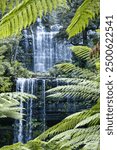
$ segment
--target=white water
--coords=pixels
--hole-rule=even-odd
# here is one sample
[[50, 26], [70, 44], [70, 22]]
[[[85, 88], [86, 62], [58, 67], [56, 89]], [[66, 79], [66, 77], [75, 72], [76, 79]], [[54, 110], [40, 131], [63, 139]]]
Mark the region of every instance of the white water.
[[42, 79], [42, 91], [43, 105], [43, 129], [45, 132], [46, 126], [46, 107], [45, 94], [45, 85], [46, 87], [45, 83], [46, 83], [45, 79]]
[[[21, 112], [20, 110], [21, 115], [23, 113], [25, 113], [24, 119], [26, 120], [22, 120], [16, 121], [15, 125], [14, 138], [14, 143], [17, 142], [23, 142], [23, 143], [28, 141], [28, 140], [32, 139], [32, 122], [33, 106], [33, 99], [31, 98], [25, 102], [21, 101], [23, 100], [21, 98], [20, 104]], [[19, 92], [25, 92], [30, 94], [34, 94], [34, 89], [36, 81], [36, 79], [32, 79], [18, 78], [16, 82], [16, 91]], [[24, 106], [26, 110], [23, 110]]]
[[[18, 134], [19, 132], [18, 136], [18, 140], [19, 142], [23, 142], [23, 120], [19, 120], [19, 127]], [[24, 92], [24, 86], [25, 80], [18, 79], [17, 82], [16, 87], [18, 92], [20, 90], [22, 92]], [[21, 114], [23, 114], [23, 102], [21, 98], [20, 103], [20, 110], [21, 108], [20, 113]]]
[[70, 45], [65, 41], [61, 42], [61, 43], [54, 39], [54, 36], [59, 32], [60, 26], [56, 24], [56, 25], [51, 27], [51, 31], [50, 32], [46, 31], [46, 30], [39, 19], [38, 20], [38, 24], [36, 30], [37, 31], [33, 31], [33, 29], [31, 29], [32, 33], [32, 38], [34, 58], [34, 72], [45, 72], [49, 70], [54, 65], [59, 62], [64, 61], [70, 61], [71, 59], [71, 52], [69, 47]]

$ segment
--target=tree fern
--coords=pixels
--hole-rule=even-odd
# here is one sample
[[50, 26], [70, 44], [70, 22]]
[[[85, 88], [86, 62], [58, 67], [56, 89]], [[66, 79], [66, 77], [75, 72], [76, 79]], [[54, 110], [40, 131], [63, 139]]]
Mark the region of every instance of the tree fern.
[[94, 18], [95, 16], [99, 14], [99, 0], [85, 0], [82, 5], [78, 8], [72, 20], [70, 25], [69, 25], [67, 29], [67, 33], [69, 34], [69, 38], [73, 37], [74, 36], [80, 32], [82, 32], [88, 24], [90, 19]]

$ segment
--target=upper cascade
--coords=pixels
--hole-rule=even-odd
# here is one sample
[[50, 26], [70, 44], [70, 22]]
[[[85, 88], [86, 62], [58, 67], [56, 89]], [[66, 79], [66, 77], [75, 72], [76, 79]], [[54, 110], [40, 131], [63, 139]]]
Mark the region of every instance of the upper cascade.
[[[33, 70], [35, 72], [46, 72], [51, 68], [57, 63], [65, 61], [71, 61], [71, 52], [69, 46], [71, 45], [65, 40], [61, 42], [56, 40], [54, 37], [59, 31], [61, 27], [59, 24], [55, 24], [51, 26], [49, 31], [47, 31], [47, 30], [40, 19], [37, 19], [37, 22], [36, 27], [32, 28], [34, 27], [31, 28], [32, 32], [32, 36], [33, 54], [33, 63], [34, 61]], [[26, 35], [26, 32], [25, 33]]]

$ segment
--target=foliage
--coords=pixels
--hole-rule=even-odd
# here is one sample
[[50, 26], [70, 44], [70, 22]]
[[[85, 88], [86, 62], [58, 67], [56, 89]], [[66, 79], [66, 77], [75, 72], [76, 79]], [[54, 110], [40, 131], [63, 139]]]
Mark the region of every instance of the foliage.
[[65, 77], [71, 78], [69, 77], [74, 78], [78, 78], [76, 77], [83, 79], [87, 79], [92, 80], [90, 79], [94, 80], [98, 80], [99, 77], [96, 71], [94, 72], [86, 68], [82, 68], [78, 66], [74, 65], [76, 64], [66, 63], [61, 63], [63, 64], [58, 64], [54, 66], [54, 68], [50, 70], [50, 74], [53, 76], [60, 77], [58, 78], [62, 77], [67, 78]]
[[[63, 63], [55, 65], [53, 69], [49, 71], [51, 72], [50, 73], [54, 74], [54, 72], [57, 76], [57, 74], [61, 75], [63, 74], [67, 75], [71, 77], [76, 77], [76, 76], [79, 77], [79, 75], [85, 73], [83, 74], [87, 74], [86, 75], [85, 79], [86, 78], [94, 76], [96, 77], [97, 72], [96, 69], [96, 63], [99, 62], [99, 53], [95, 53], [94, 57], [91, 60], [90, 54], [92, 53], [92, 49], [86, 46], [72, 46], [71, 49], [73, 55], [72, 57], [72, 61], [73, 59], [72, 63]], [[71, 73], [71, 76], [70, 75]]]
[[1, 48], [0, 46], [0, 71], [1, 69], [0, 74], [0, 91], [4, 91], [2, 92], [7, 91], [9, 91], [12, 85], [12, 83], [10, 81], [10, 77], [8, 77], [5, 75], [7, 70], [7, 67], [6, 66], [8, 63], [4, 61], [4, 55], [3, 55], [6, 51], [7, 50], [6, 46], [2, 46]]
[[[57, 14], [58, 20], [57, 20], [62, 27], [59, 31], [59, 33], [54, 37], [58, 38], [56, 39], [61, 41], [68, 40], [68, 36], [69, 36], [66, 31], [66, 30], [68, 27], [71, 21], [75, 14], [75, 13], [80, 6], [82, 4], [83, 0], [70, 0], [72, 1], [68, 2], [68, 7], [70, 7], [63, 10], [62, 8], [57, 9]], [[99, 29], [100, 24], [99, 21], [99, 17], [94, 18], [93, 20], [89, 20], [88, 26], [81, 32], [75, 36], [71, 38], [70, 38], [68, 42], [75, 46], [78, 45], [85, 45], [85, 46], [87, 45], [91, 47], [95, 44], [96, 44], [99, 39], [98, 32], [97, 34], [96, 29]], [[84, 21], [85, 23], [85, 20]]]
[[[41, 0], [23, 0], [22, 2], [17, 5], [8, 13], [4, 16], [2, 18], [0, 24], [0, 38], [3, 38], [8, 37], [12, 35], [18, 34], [23, 28], [25, 28], [35, 22], [38, 16], [40, 16], [42, 18], [43, 13], [46, 14], [47, 12], [51, 12], [52, 10], [57, 8], [57, 7], [62, 5], [63, 3], [64, 5], [66, 4], [66, 0], [48, 0], [49, 1]], [[8, 2], [8, 6], [9, 8], [9, 4]], [[3, 4], [2, 6], [4, 6]]]
[[[41, 19], [43, 14], [46, 15], [48, 11], [49, 12], [52, 12], [52, 10], [57, 8], [59, 6], [64, 5], [65, 7], [66, 3], [66, 0], [62, 1], [63, 0], [51, 0], [47, 1], [43, 0], [25, 0], [19, 1], [19, 0], [7, 2], [6, 3], [6, 0], [4, 2], [0, 2], [0, 7], [3, 13], [4, 13], [6, 9], [10, 10], [12, 10], [2, 17], [0, 24], [0, 38], [4, 38], [9, 36], [17, 34], [24, 28], [25, 28], [35, 22], [38, 16], [40, 16]], [[85, 29], [85, 28], [89, 22], [89, 20], [95, 17], [99, 12], [99, 0], [85, 0], [81, 6], [77, 6], [78, 8], [72, 20], [70, 25], [68, 26], [67, 31], [70, 37], [74, 36], [80, 32]]]
[[13, 91], [13, 80], [18, 77], [28, 77], [33, 75], [27, 70], [28, 69], [23, 68], [22, 64], [16, 61], [14, 61], [13, 56], [13, 50], [14, 46], [16, 48], [17, 46], [16, 40], [12, 38], [13, 39], [9, 39], [2, 41], [0, 41], [0, 118], [4, 118], [9, 117], [17, 119], [21, 119], [22, 118], [22, 114], [18, 113], [20, 112], [19, 103], [20, 105], [19, 101], [21, 100], [25, 101], [24, 100], [29, 98], [32, 96], [24, 93], [16, 93], [10, 92], [12, 93], [5, 93], [8, 92]]
[[18, 62], [19, 61], [15, 61], [11, 63], [11, 69], [10, 73], [11, 71], [11, 76], [14, 76], [15, 78], [22, 77], [28, 78], [32, 77], [32, 76], [34, 73], [30, 71], [23, 67], [22, 63]]
[[85, 110], [81, 112], [73, 114], [74, 115], [69, 116], [63, 120], [63, 121], [56, 125], [52, 127], [43, 133], [38, 137], [32, 141], [30, 141], [26, 144], [14, 144], [14, 145], [1, 148], [0, 150], [16, 150], [17, 146], [18, 146], [23, 150], [56, 150], [54, 149], [61, 150], [73, 150], [71, 149], [77, 150], [75, 149], [83, 150], [83, 149], [87, 150], [91, 149], [93, 150], [97, 150], [99, 147], [99, 121], [100, 123], [99, 114], [99, 100], [96, 105], [92, 108], [88, 110]]
[[[49, 90], [47, 93], [49, 93], [49, 94], [48, 98], [52, 100], [52, 99], [57, 100], [55, 99], [60, 100], [61, 100], [65, 98], [65, 97], [69, 99], [74, 98], [75, 98], [75, 100], [79, 102], [80, 101], [91, 101], [95, 102], [98, 99], [99, 95], [99, 86], [97, 82], [91, 82], [91, 80], [88, 84], [87, 79], [85, 82], [85, 80], [82, 82], [76, 84], [78, 85], [73, 85], [59, 86], [55, 88]], [[92, 88], [91, 86], [92, 84]]]
[[[61, 150], [72, 150], [70, 149], [88, 150], [90, 149], [95, 150], [99, 149], [99, 121], [100, 123], [99, 114], [99, 80], [97, 80], [95, 73], [99, 75], [99, 58], [94, 59], [90, 60], [90, 52], [88, 47], [82, 47], [78, 46], [72, 48], [73, 53], [79, 62], [75, 62], [72, 64], [69, 63], [59, 64], [55, 66], [55, 69], [62, 74], [67, 75], [73, 77], [75, 73], [75, 78], [69, 79], [58, 79], [60, 80], [64, 80], [65, 84], [67, 83], [67, 85], [57, 87], [47, 91], [48, 98], [56, 100], [61, 100], [66, 97], [71, 99], [74, 98], [77, 102], [86, 100], [92, 103], [93, 102], [98, 103], [94, 107], [71, 115], [64, 119], [63, 121], [51, 128], [46, 131], [33, 141], [30, 141], [26, 144], [22, 144], [18, 143], [11, 146], [1, 148], [1, 150], [42, 150], [56, 150], [54, 149]], [[42, 17], [42, 15], [52, 11], [52, 9], [56, 8], [62, 4], [66, 4], [66, 0], [62, 1], [63, 0], [34, 0], [12, 1], [8, 2], [5, 0], [5, 2], [0, 2], [3, 14], [4, 14], [5, 10], [12, 10], [8, 14], [7, 11], [2, 18], [0, 24], [0, 38], [5, 38], [9, 36], [17, 34], [23, 29], [35, 22], [38, 16]], [[83, 30], [88, 24], [90, 19], [94, 18], [99, 12], [99, 0], [85, 0], [82, 4], [77, 10], [67, 30], [69, 37], [75, 36], [75, 35]], [[17, 94], [13, 96], [13, 93], [1, 93], [0, 96], [1, 101], [0, 106], [1, 107], [0, 111], [1, 117], [10, 117], [17, 118], [17, 113], [21, 110], [17, 109], [18, 101], [15, 100], [21, 97]], [[4, 67], [8, 65], [3, 65], [1, 61], [0, 65], [2, 72], [2, 79], [4, 73], [6, 74]], [[0, 60], [5, 60], [3, 56], [1, 56]], [[16, 69], [18, 65], [16, 61]]]
[[[75, 46], [71, 48], [73, 53], [76, 58], [73, 64], [66, 63], [58, 64], [55, 67], [55, 73], [57, 69], [57, 71], [67, 77], [71, 77], [70, 74], [74, 75], [73, 74], [73, 72], [78, 72], [79, 69], [79, 73], [80, 74], [76, 73], [76, 77], [75, 79], [73, 75], [72, 78], [59, 78], [58, 80], [62, 81], [66, 84], [65, 85], [59, 86], [49, 90], [47, 92], [49, 100], [57, 101], [62, 101], [65, 97], [68, 99], [75, 99], [75, 102], [79, 103], [82, 102], [86, 102], [88, 107], [88, 103], [94, 104], [97, 100], [97, 104], [93, 107], [91, 109], [76, 113], [67, 118], [55, 126], [49, 129], [37, 138], [44, 141], [48, 141], [48, 145], [49, 145], [51, 150], [58, 149], [64, 150], [79, 149], [84, 150], [82, 149], [88, 150], [90, 149], [95, 150], [99, 149], [99, 102], [98, 100], [100, 96], [99, 91], [99, 66], [96, 64], [99, 63], [99, 55], [95, 55], [91, 60], [90, 56], [91, 48], [89, 48], [85, 46]], [[87, 69], [90, 73], [90, 75], [87, 73]], [[81, 72], [83, 74], [80, 76]]]
[[70, 25], [68, 26], [67, 31], [69, 35], [69, 37], [73, 37], [74, 36], [85, 29], [85, 28], [88, 24], [90, 19], [94, 18], [95, 16], [99, 14], [99, 0], [85, 0], [82, 5], [78, 8], [72, 20]]
[[15, 59], [14, 60], [15, 55], [14, 48], [16, 49], [17, 48], [17, 44], [15, 44], [19, 41], [13, 39], [12, 37], [11, 39], [7, 40], [9, 39], [2, 41], [0, 41], [0, 71], [1, 69], [0, 74], [0, 92], [8, 92], [12, 90], [12, 82], [15, 78], [20, 77], [30, 77], [34, 74], [33, 73], [29, 71], [25, 68], [24, 68], [22, 64], [20, 63]]
[[97, 53], [96, 52], [93, 58], [90, 57], [92, 52], [92, 49], [86, 46], [74, 46], [72, 47], [71, 48], [71, 49], [73, 53], [73, 57], [75, 57], [78, 63], [76, 64], [79, 66], [83, 68], [83, 67], [87, 68], [91, 70], [95, 69], [96, 65], [96, 62], [99, 62], [99, 54]]
[[16, 93], [14, 92], [11, 93], [1, 93], [0, 96], [0, 118], [4, 118], [8, 117], [16, 119], [20, 119], [22, 118], [22, 114], [20, 113], [19, 113], [21, 108], [19, 108], [20, 102], [18, 101], [25, 101], [25, 99], [27, 99], [31, 97], [35, 98], [36, 97], [29, 94], [17, 92]]

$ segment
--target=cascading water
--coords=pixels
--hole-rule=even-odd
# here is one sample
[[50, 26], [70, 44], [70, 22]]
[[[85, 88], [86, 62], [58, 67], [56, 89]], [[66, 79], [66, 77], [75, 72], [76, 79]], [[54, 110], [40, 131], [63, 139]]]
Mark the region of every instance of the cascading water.
[[[32, 139], [32, 122], [33, 106], [33, 101], [31, 97], [28, 101], [24, 102], [23, 102], [21, 98], [20, 104], [21, 112], [20, 110], [21, 115], [23, 113], [25, 113], [24, 120], [16, 120], [15, 124], [14, 135], [14, 143], [19, 142], [23, 142], [23, 143], [28, 141], [28, 140]], [[36, 79], [32, 79], [18, 78], [16, 82], [16, 91], [19, 92], [25, 92], [30, 94], [34, 94], [34, 88], [36, 83]], [[22, 109], [25, 108], [25, 110]]]
[[[19, 128], [18, 133], [19, 131], [18, 136], [18, 141], [21, 142], [22, 142], [23, 138], [23, 120], [19, 120]], [[21, 90], [19, 91], [24, 92], [24, 85], [25, 81], [23, 80], [18, 79], [17, 82], [16, 87], [16, 91], [17, 91]], [[23, 114], [23, 102], [21, 98], [20, 103], [20, 110], [21, 108], [20, 113]]]
[[32, 31], [32, 35], [34, 59], [34, 72], [45, 72], [47, 71], [55, 64], [62, 61], [70, 61], [71, 59], [71, 52], [69, 48], [70, 45], [65, 41], [61, 43], [54, 39], [54, 36], [59, 32], [60, 26], [60, 25], [55, 24], [57, 25], [52, 26], [50, 32], [46, 31], [46, 30], [42, 24], [40, 19], [37, 20], [38, 24], [36, 30], [37, 31], [33, 31], [33, 29], [31, 29]]
[[[14, 143], [19, 142], [25, 143], [35, 137], [34, 133], [39, 131], [39, 133], [43, 132], [44, 131], [49, 127], [57, 123], [65, 117], [67, 112], [69, 114], [72, 108], [70, 107], [71, 101], [70, 103], [69, 98], [66, 97], [64, 101], [60, 101], [59, 103], [56, 101], [51, 100], [46, 98], [46, 90], [58, 86], [65, 85], [65, 83], [60, 81], [59, 79], [51, 78], [33, 78], [27, 79], [23, 78], [19, 78], [18, 80], [17, 78], [17, 84], [16, 84], [18, 93], [19, 92], [24, 92], [36, 95], [37, 96], [37, 100], [30, 99], [25, 102], [20, 101], [21, 113], [25, 114], [23, 118], [24, 120], [17, 121], [15, 122], [14, 137]], [[36, 127], [38, 123], [39, 124], [35, 132], [35, 119], [36, 121]]]
[[[33, 58], [33, 71], [36, 72], [46, 72], [53, 66], [57, 63], [65, 61], [71, 61], [71, 52], [69, 48], [70, 45], [65, 41], [61, 43], [54, 39], [54, 37], [59, 31], [60, 27], [61, 26], [56, 24], [53, 26], [51, 26], [50, 31], [47, 31], [43, 25], [42, 24], [40, 19], [37, 19], [37, 24], [35, 29], [32, 25], [30, 29], [32, 34], [32, 38]], [[46, 100], [45, 96], [46, 84], [46, 79], [30, 79], [18, 78], [17, 80], [16, 87], [16, 91], [20, 92], [24, 92], [32, 94], [35, 94], [35, 89], [41, 88], [40, 95], [41, 95], [38, 100], [41, 104], [41, 108], [37, 107], [41, 110], [38, 110], [40, 119], [43, 125], [42, 130], [45, 131], [46, 127], [46, 120], [47, 116], [46, 111]], [[32, 139], [32, 135], [33, 129], [32, 125], [33, 111], [33, 106], [34, 104], [32, 99], [27, 100], [29, 101], [23, 102], [21, 99], [20, 103], [20, 107], [21, 109], [20, 113], [25, 113], [24, 120], [17, 121], [15, 122], [14, 137], [14, 143], [18, 142], [22, 142], [24, 143], [31, 139]], [[25, 49], [28, 50], [29, 44], [30, 46], [28, 39], [28, 34], [27, 30], [24, 30], [25, 42]], [[56, 108], [55, 104], [51, 104], [51, 106], [49, 105], [50, 108], [54, 106], [55, 110]], [[56, 86], [58, 86], [58, 79], [56, 82]], [[41, 84], [37, 84], [38, 80]], [[62, 108], [62, 104], [61, 103], [60, 109]], [[54, 109], [49, 110], [53, 112]]]
[[42, 91], [43, 105], [43, 131], [45, 131], [46, 127], [46, 107], [45, 94], [45, 81], [46, 83], [45, 79], [42, 79]]
[[27, 51], [29, 46], [28, 41], [28, 35], [27, 30], [24, 30], [25, 43], [25, 50]]

